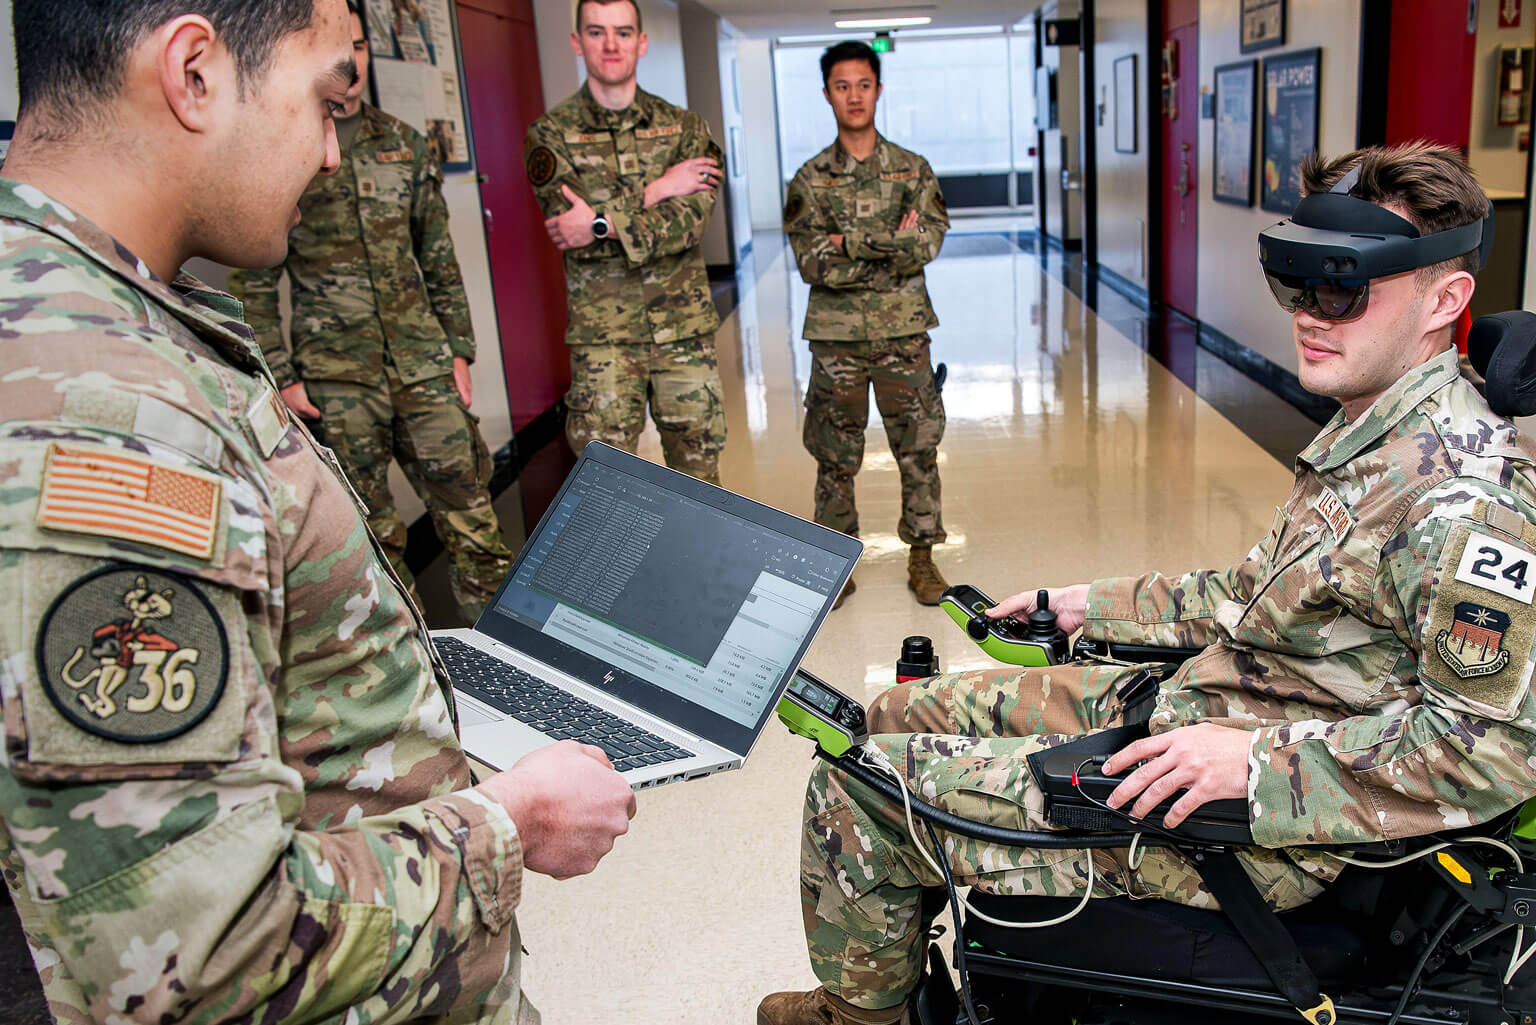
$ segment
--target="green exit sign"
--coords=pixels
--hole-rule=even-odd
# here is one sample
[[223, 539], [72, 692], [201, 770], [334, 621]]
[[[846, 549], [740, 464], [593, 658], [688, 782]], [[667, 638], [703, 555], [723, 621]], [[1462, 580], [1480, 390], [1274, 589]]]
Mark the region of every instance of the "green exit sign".
[[887, 33], [879, 33], [870, 43], [872, 49], [877, 53], [889, 53], [894, 51], [894, 39]]

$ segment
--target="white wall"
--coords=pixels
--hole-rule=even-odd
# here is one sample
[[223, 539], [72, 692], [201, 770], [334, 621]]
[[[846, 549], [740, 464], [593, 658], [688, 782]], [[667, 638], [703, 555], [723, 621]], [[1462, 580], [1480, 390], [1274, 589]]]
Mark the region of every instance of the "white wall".
[[[1103, 104], [1103, 124], [1097, 124], [1097, 110], [1089, 112], [1096, 134], [1098, 205], [1098, 254], [1101, 265], [1143, 288], [1149, 289], [1147, 246], [1149, 132], [1158, 125], [1152, 119], [1152, 100], [1146, 87], [1147, 63], [1147, 6], [1144, 0], [1098, 0], [1095, 9], [1095, 66], [1094, 105]], [[1115, 61], [1129, 55], [1136, 55], [1137, 153], [1118, 153], [1115, 148]]]
[[[1517, 147], [1517, 133], [1529, 124], [1503, 126], [1497, 125], [1497, 104], [1499, 92], [1499, 49], [1505, 46], [1533, 46], [1536, 42], [1536, 16], [1524, 16], [1520, 28], [1500, 29], [1498, 23], [1500, 3], [1495, 0], [1486, 0], [1479, 6], [1470, 131], [1469, 162], [1484, 189], [1494, 196], [1524, 195], [1528, 156]], [[1524, 85], [1528, 95], [1534, 84], [1528, 80]]]
[[[728, 146], [728, 130], [725, 119], [726, 98], [721, 73], [721, 39], [724, 23], [717, 14], [693, 0], [681, 0], [678, 11], [688, 92], [692, 98], [691, 109], [705, 120], [712, 136], [724, 152]], [[736, 262], [736, 253], [728, 228], [729, 181], [727, 181], [705, 230], [701, 246], [706, 265], [733, 266]]]
[[782, 227], [783, 175], [779, 160], [777, 112], [775, 102], [771, 41], [767, 39], [740, 39], [736, 43], [744, 127], [751, 227], [756, 230], [778, 230]]
[[[1282, 217], [1254, 206], [1247, 209], [1213, 200], [1210, 174], [1202, 172], [1199, 205], [1198, 318], [1289, 371], [1297, 369], [1289, 319], [1280, 311], [1266, 286], [1257, 263], [1256, 235]], [[1290, 0], [1287, 16], [1287, 47], [1254, 55], [1278, 54], [1313, 47], [1322, 47], [1319, 113], [1319, 146], [1324, 155], [1338, 155], [1356, 148], [1360, 5], [1329, 0]], [[1215, 66], [1245, 58], [1239, 49], [1239, 6], [1229, 0], [1201, 0], [1199, 46], [1200, 86], [1212, 86]], [[1214, 119], [1199, 122], [1199, 160], [1203, 172], [1212, 165]]]

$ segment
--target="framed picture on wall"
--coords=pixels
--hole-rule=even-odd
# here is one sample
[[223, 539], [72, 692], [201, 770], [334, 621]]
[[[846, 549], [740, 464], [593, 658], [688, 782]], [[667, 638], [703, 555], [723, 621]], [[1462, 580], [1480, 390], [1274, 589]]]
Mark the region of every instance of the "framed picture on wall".
[[1253, 160], [1258, 89], [1258, 62], [1253, 59], [1219, 66], [1215, 69], [1213, 171], [1214, 199], [1247, 207], [1253, 204]]
[[1130, 54], [1114, 60], [1113, 88], [1114, 144], [1117, 153], [1136, 153], [1138, 149], [1137, 54]]
[[1240, 27], [1240, 52], [1247, 53], [1283, 46], [1285, 42], [1286, 16], [1286, 0], [1241, 0]]
[[1304, 158], [1317, 149], [1321, 50], [1316, 48], [1267, 58], [1263, 64], [1262, 188], [1260, 204], [1263, 210], [1290, 215], [1301, 198], [1300, 166]]

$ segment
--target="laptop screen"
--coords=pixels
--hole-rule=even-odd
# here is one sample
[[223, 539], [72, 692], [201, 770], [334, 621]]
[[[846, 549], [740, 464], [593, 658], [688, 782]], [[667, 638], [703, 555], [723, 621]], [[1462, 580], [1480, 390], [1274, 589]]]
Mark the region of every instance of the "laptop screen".
[[[530, 540], [494, 605], [498, 614], [747, 730], [755, 730], [776, 700], [851, 566], [852, 559], [758, 522], [735, 509], [713, 506], [655, 481], [585, 458]], [[739, 506], [766, 507], [710, 489]], [[798, 527], [833, 534], [778, 513]], [[704, 487], [674, 474], [671, 482]]]

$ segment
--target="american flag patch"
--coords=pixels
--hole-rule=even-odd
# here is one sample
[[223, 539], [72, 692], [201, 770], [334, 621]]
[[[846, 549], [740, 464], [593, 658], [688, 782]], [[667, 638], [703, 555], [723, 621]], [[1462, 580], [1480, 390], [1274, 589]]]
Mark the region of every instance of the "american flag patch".
[[50, 447], [37, 514], [39, 527], [139, 542], [206, 559], [212, 555], [217, 534], [222, 482], [217, 478], [123, 450], [52, 443]]

